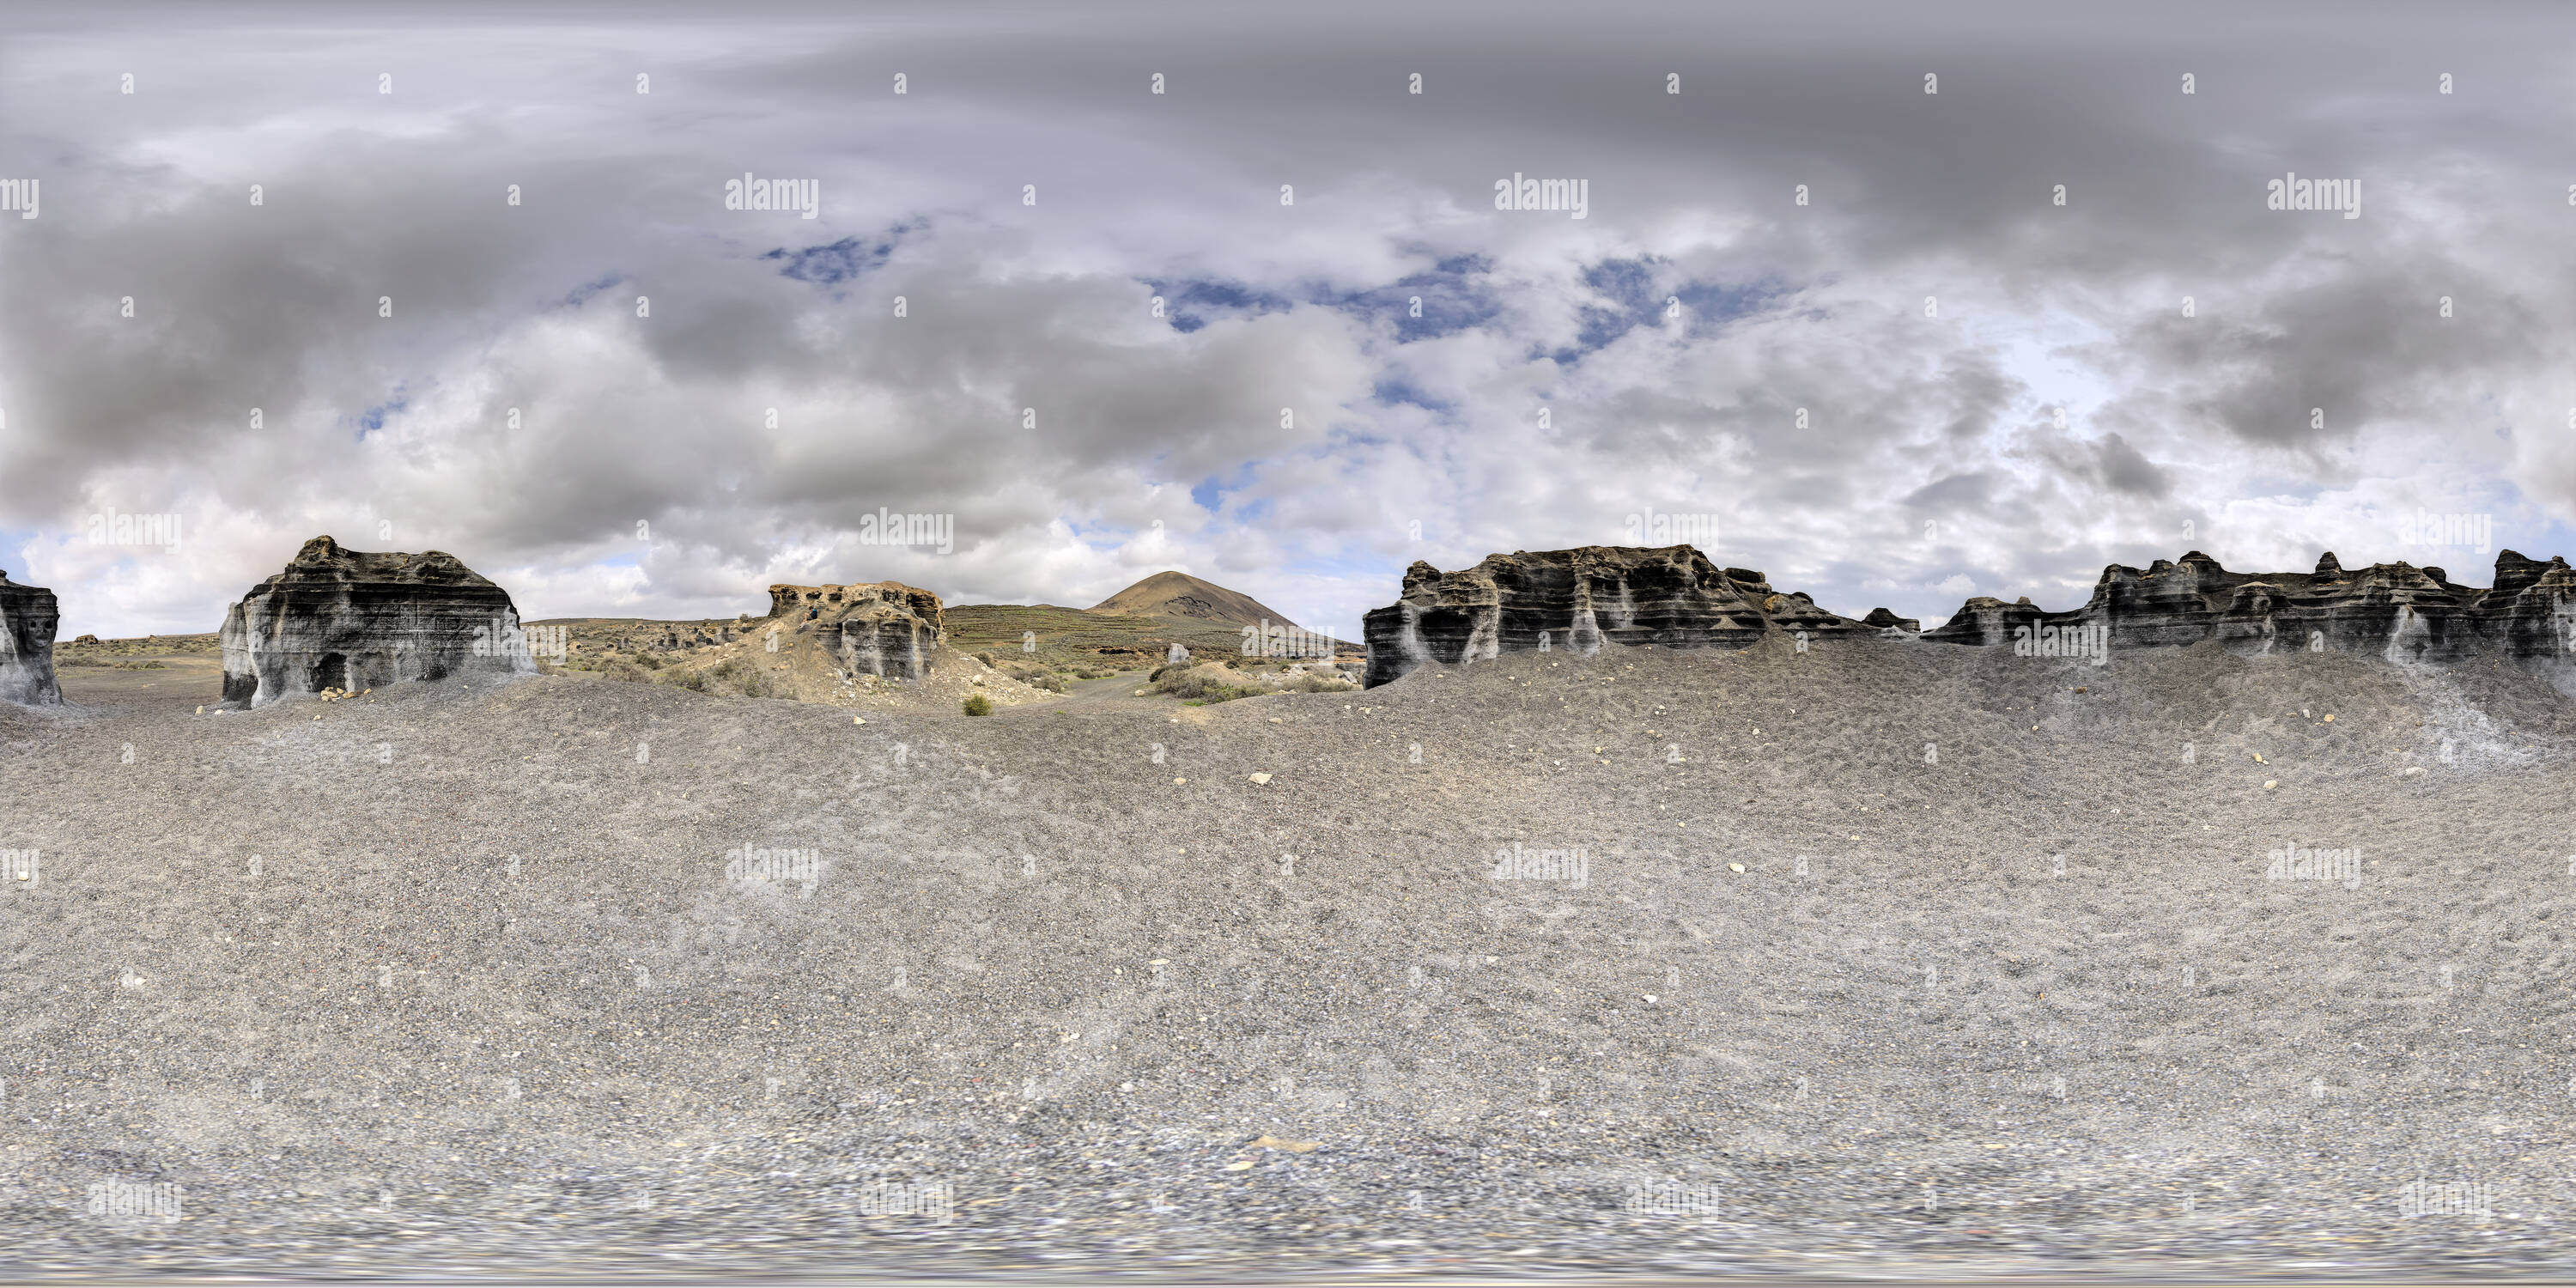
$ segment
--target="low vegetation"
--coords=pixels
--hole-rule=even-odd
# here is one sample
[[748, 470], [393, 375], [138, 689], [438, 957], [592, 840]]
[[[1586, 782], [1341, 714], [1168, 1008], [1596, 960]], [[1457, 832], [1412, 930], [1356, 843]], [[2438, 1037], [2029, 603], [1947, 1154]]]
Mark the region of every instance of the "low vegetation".
[[1360, 686], [1338, 672], [1294, 667], [1269, 668], [1257, 663], [1228, 662], [1170, 663], [1156, 669], [1149, 678], [1148, 689], [1173, 696], [1190, 705], [1204, 705], [1278, 693], [1328, 693], [1353, 691]]

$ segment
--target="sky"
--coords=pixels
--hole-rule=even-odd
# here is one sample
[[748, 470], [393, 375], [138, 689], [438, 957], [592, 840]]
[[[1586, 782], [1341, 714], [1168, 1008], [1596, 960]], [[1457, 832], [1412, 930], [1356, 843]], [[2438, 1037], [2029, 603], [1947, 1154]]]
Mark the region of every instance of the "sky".
[[[1050, 4], [603, 6], [539, 2], [506, 6], [16, 5], [0, 40], [0, 180], [34, 182], [34, 218], [0, 185], [0, 570], [58, 592], [65, 636], [200, 632], [316, 534], [362, 550], [446, 550], [510, 590], [523, 616], [707, 617], [766, 611], [768, 584], [899, 580], [965, 602], [1092, 603], [1160, 569], [1182, 569], [1348, 638], [1417, 560], [1454, 570], [1498, 552], [1649, 543], [1663, 514], [1710, 556], [1855, 617], [1878, 605], [1937, 624], [1972, 594], [2074, 607], [2104, 568], [2204, 551], [2240, 571], [2407, 560], [2483, 586], [2498, 550], [2576, 555], [2576, 31], [2556, 5], [2164, 4], [2101, 13], [2059, 4]], [[2355, 210], [2272, 208], [2268, 184], [2297, 177], [2353, 193]], [[1497, 209], [1519, 178], [1570, 181], [1581, 210]]]

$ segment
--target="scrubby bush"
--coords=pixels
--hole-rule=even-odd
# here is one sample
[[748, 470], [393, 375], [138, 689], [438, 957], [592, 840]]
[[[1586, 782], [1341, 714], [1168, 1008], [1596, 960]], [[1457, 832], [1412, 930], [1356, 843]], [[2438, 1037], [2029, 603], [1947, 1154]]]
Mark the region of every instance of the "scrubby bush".
[[1310, 672], [1283, 677], [1281, 690], [1287, 692], [1312, 693], [1332, 693], [1353, 691], [1360, 685], [1334, 671]]
[[1225, 667], [1211, 663], [1192, 666], [1177, 664], [1165, 667], [1152, 687], [1196, 706], [1262, 695], [1266, 691], [1256, 686], [1237, 685]]
[[708, 689], [708, 678], [704, 672], [692, 669], [675, 668], [658, 676], [660, 682], [689, 691], [703, 693]]
[[987, 716], [993, 710], [991, 700], [984, 694], [970, 694], [963, 699], [962, 708], [965, 715], [971, 717]]
[[777, 688], [758, 663], [740, 658], [729, 658], [715, 666], [707, 677], [724, 685], [740, 696], [754, 698], [777, 696]]
[[998, 667], [999, 665], [994, 655], [989, 651], [978, 651], [972, 656], [989, 667]]

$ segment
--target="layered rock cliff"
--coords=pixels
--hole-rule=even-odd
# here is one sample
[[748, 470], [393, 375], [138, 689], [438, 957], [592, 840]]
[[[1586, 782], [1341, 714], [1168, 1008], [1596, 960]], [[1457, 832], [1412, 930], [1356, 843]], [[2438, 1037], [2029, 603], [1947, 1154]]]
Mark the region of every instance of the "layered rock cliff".
[[852, 670], [883, 677], [917, 681], [929, 671], [933, 650], [945, 641], [944, 608], [936, 593], [893, 582], [815, 586], [773, 585], [770, 589], [773, 606], [767, 623], [755, 624], [754, 633], [763, 636], [771, 629], [821, 636], [833, 654]]
[[2238, 652], [2320, 648], [2380, 655], [2397, 662], [2448, 662], [2473, 657], [2568, 657], [2576, 643], [2576, 574], [2563, 556], [2542, 563], [2507, 549], [2498, 555], [2493, 586], [2484, 589], [2453, 583], [2442, 567], [2417, 567], [2401, 562], [2347, 571], [2329, 551], [2309, 573], [2234, 573], [2198, 550], [2142, 570], [2117, 564], [2105, 568], [2087, 605], [2054, 614], [2034, 607], [2027, 598], [2009, 606], [1994, 598], [1972, 598], [1945, 625], [1923, 634], [1925, 640], [1993, 646], [2039, 638], [2054, 628], [2099, 627], [2110, 649], [2185, 645], [2213, 639]]
[[1471, 569], [1444, 573], [1421, 561], [1408, 568], [1399, 602], [1364, 615], [1364, 636], [1368, 649], [1367, 686], [1384, 684], [1427, 662], [1454, 663], [1492, 659], [1506, 652], [1561, 650], [1590, 655], [1606, 644], [1741, 648], [1774, 633], [1832, 637], [1902, 628], [1907, 622], [1882, 611], [1869, 623], [1821, 610], [1806, 594], [1776, 592], [1759, 571], [1716, 567], [1693, 546], [1601, 547], [1491, 555]]
[[221, 633], [225, 702], [250, 708], [331, 688], [355, 692], [410, 680], [438, 680], [465, 674], [505, 675], [535, 670], [514, 605], [506, 592], [446, 553], [373, 553], [350, 551], [324, 535], [307, 541], [285, 570], [261, 583], [229, 610]]
[[59, 618], [57, 599], [49, 589], [15, 584], [0, 569], [0, 700], [23, 705], [58, 705], [62, 700], [53, 664], [53, 649]]

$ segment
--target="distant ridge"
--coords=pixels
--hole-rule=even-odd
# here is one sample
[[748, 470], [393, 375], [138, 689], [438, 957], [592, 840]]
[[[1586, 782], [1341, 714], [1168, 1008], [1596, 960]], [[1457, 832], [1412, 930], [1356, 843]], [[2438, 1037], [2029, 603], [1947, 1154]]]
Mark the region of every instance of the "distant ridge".
[[1237, 626], [1271, 624], [1294, 630], [1302, 630], [1282, 614], [1243, 594], [1177, 571], [1167, 570], [1149, 576], [1084, 611], [1093, 613], [1186, 619]]

